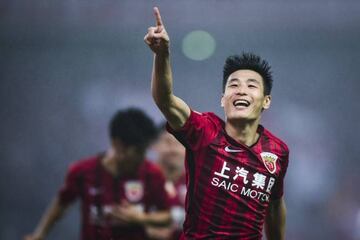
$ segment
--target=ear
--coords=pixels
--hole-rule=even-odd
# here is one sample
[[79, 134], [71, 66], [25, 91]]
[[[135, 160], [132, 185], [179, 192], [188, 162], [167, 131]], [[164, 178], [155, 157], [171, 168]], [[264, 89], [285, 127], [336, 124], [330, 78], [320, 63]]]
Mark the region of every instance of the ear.
[[270, 108], [271, 100], [271, 95], [266, 95], [263, 102], [263, 109], [269, 109]]
[[221, 101], [221, 107], [224, 107], [224, 94], [222, 94]]

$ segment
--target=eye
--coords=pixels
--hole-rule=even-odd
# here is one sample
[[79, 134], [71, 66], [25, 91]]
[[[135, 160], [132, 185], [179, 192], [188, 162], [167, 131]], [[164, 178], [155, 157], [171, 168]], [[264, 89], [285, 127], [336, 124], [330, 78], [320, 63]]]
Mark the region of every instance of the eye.
[[229, 87], [234, 88], [232, 87], [237, 87], [237, 84], [230, 84]]
[[252, 84], [248, 85], [249, 88], [257, 88], [257, 86]]

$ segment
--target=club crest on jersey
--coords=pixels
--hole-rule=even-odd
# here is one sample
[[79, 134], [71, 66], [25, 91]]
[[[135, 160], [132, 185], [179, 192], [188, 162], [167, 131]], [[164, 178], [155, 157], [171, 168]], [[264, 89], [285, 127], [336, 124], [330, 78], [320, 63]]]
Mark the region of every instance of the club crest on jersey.
[[127, 181], [124, 185], [125, 191], [125, 195], [127, 199], [131, 202], [137, 202], [143, 198], [144, 192], [143, 184], [139, 181]]
[[276, 169], [276, 162], [278, 158], [278, 156], [272, 153], [268, 152], [263, 152], [260, 154], [264, 164], [266, 168], [271, 174], [275, 173]]

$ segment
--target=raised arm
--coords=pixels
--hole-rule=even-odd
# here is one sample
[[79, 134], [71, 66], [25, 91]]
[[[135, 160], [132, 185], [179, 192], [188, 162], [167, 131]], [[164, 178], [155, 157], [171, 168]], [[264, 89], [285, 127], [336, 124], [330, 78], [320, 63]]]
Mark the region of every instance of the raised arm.
[[177, 129], [181, 128], [189, 117], [190, 115], [190, 108], [184, 101], [173, 94], [173, 81], [170, 60], [169, 37], [166, 31], [158, 8], [154, 7], [154, 13], [156, 21], [156, 25], [149, 28], [147, 33], [144, 38], [145, 43], [147, 44], [154, 53], [154, 61], [153, 66], [151, 87], [153, 99], [160, 110], [162, 112], [172, 128]]

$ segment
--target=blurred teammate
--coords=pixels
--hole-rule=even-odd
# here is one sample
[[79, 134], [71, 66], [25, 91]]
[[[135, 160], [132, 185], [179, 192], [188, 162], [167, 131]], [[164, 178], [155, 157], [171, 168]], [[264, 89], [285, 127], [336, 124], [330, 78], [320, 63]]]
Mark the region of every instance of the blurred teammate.
[[168, 197], [165, 191], [165, 180], [160, 169], [153, 164], [144, 159], [146, 148], [156, 135], [157, 131], [153, 121], [140, 110], [131, 108], [117, 112], [110, 122], [110, 129], [111, 147], [104, 153], [76, 162], [70, 167], [64, 184], [57, 196], [43, 216], [38, 226], [32, 235], [26, 237], [25, 240], [35, 240], [44, 239], [55, 223], [73, 201], [80, 198], [82, 215], [81, 240], [93, 240], [146, 239], [145, 227], [150, 224], [167, 224], [170, 218]]
[[161, 227], [151, 227], [147, 228], [147, 231], [150, 236], [156, 239], [164, 239], [168, 240], [171, 239], [175, 240], [179, 239], [181, 233], [185, 215], [185, 211], [184, 207], [185, 203], [186, 186], [185, 181], [185, 170], [184, 165], [185, 153], [185, 149], [183, 146], [174, 136], [167, 132], [165, 123], [160, 126], [160, 133], [158, 138], [153, 147], [153, 148], [157, 154], [157, 162], [165, 175], [166, 181], [166, 190], [170, 199], [170, 210], [172, 219], [172, 223], [170, 225]]
[[262, 112], [270, 107], [272, 79], [269, 64], [254, 54], [247, 54], [232, 56], [226, 59], [223, 71], [223, 95], [221, 99], [221, 105], [224, 109], [225, 115], [225, 122], [212, 113], [200, 113], [193, 110], [181, 99], [173, 94], [169, 44], [169, 37], [166, 31], [158, 9], [154, 8], [156, 20], [156, 26], [149, 28], [144, 40], [155, 54], [152, 77], [152, 94], [155, 102], [168, 121], [168, 129], [186, 148], [186, 167], [187, 177], [186, 214], [182, 239], [261, 239], [264, 222], [267, 239], [273, 239], [280, 240], [284, 239], [286, 211], [283, 195], [283, 181], [288, 163], [288, 148], [284, 143], [259, 124]]

